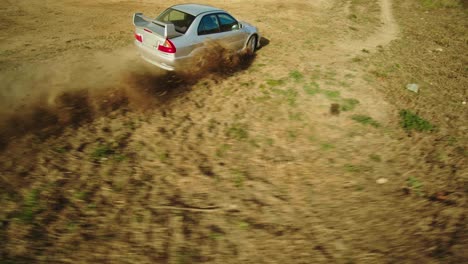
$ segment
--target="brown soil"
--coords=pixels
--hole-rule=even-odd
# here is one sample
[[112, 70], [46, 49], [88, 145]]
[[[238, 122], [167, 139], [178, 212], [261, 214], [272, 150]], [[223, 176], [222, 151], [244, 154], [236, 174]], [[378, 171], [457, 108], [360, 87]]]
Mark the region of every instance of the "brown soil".
[[[140, 10], [153, 17], [175, 1], [156, 3], [152, 1], [71, 0], [61, 1], [7, 1], [0, 8], [0, 254], [0, 263], [417, 263], [462, 263], [468, 261], [467, 210], [467, 96], [466, 10], [456, 1], [353, 0], [313, 1], [206, 1], [258, 26], [263, 35], [264, 45], [254, 58], [233, 54], [216, 43], [210, 43], [212, 52], [196, 62], [205, 66], [168, 74], [139, 60], [133, 45], [131, 15]], [[434, 126], [429, 132], [403, 129], [399, 112], [408, 109]], [[420, 93], [412, 93], [404, 88], [409, 83], [419, 83]]]

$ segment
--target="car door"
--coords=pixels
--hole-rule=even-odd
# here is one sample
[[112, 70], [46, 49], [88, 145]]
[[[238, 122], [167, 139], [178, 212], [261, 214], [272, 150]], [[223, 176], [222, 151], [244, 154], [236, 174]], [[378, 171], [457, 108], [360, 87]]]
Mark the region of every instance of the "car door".
[[208, 14], [203, 17], [200, 21], [197, 32], [197, 36], [194, 42], [197, 43], [201, 43], [208, 39], [217, 41], [221, 41], [229, 48], [236, 50], [242, 49], [246, 39], [245, 32], [239, 29], [239, 23], [231, 16], [225, 13], [217, 13], [215, 14]]
[[247, 38], [247, 34], [240, 29], [240, 24], [233, 17], [226, 13], [218, 13], [217, 16], [219, 22], [221, 34], [220, 38], [231, 48], [235, 50], [239, 50], [243, 48]]
[[194, 24], [194, 29], [189, 29], [190, 33], [184, 45], [183, 46], [185, 47], [178, 50], [184, 50], [183, 55], [188, 54], [188, 56], [194, 56], [198, 54], [207, 48], [208, 48], [204, 43], [205, 41], [210, 40], [217, 40], [222, 37], [217, 16], [214, 14], [207, 14], [200, 18], [199, 22], [195, 21], [198, 24]]
[[196, 43], [197, 42], [202, 42], [208, 39], [215, 40], [222, 38], [221, 30], [220, 27], [218, 19], [216, 15], [217, 14], [208, 14], [203, 17], [200, 22], [198, 28], [198, 35]]

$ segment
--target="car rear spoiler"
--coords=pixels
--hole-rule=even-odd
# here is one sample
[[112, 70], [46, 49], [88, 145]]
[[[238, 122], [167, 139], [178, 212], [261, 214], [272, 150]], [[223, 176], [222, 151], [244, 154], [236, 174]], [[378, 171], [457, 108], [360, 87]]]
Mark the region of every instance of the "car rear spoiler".
[[145, 28], [147, 27], [151, 27], [152, 24], [154, 24], [164, 28], [164, 37], [167, 38], [172, 38], [174, 37], [183, 35], [175, 30], [175, 27], [173, 23], [168, 23], [149, 18], [149, 17], [144, 16], [143, 13], [134, 13], [133, 18], [133, 24], [137, 27]]

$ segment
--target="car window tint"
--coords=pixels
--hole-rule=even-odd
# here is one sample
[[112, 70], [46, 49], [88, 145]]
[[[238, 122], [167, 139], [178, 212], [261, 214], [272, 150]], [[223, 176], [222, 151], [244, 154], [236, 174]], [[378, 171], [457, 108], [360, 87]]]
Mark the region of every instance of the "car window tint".
[[198, 30], [198, 34], [201, 35], [205, 35], [209, 34], [218, 33], [220, 32], [220, 30], [217, 17], [215, 16], [217, 15], [205, 15], [200, 22], [200, 24]]
[[169, 8], [158, 17], [157, 20], [164, 22], [169, 22], [174, 24], [175, 28], [175, 30], [181, 33], [185, 33], [190, 26], [193, 21], [195, 17], [189, 14], [173, 9]]
[[231, 31], [234, 25], [238, 24], [238, 22], [228, 14], [218, 14], [218, 16], [220, 23], [220, 27], [222, 32]]

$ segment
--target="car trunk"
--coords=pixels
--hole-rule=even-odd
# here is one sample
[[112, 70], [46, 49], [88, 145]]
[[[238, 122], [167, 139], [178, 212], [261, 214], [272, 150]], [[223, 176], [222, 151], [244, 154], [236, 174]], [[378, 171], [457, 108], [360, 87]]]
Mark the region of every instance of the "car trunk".
[[134, 16], [135, 33], [141, 36], [141, 42], [144, 46], [157, 49], [159, 45], [163, 45], [166, 39], [168, 39], [182, 35], [181, 33], [175, 31], [174, 24], [170, 23], [161, 22], [147, 17], [140, 13], [135, 13]]

